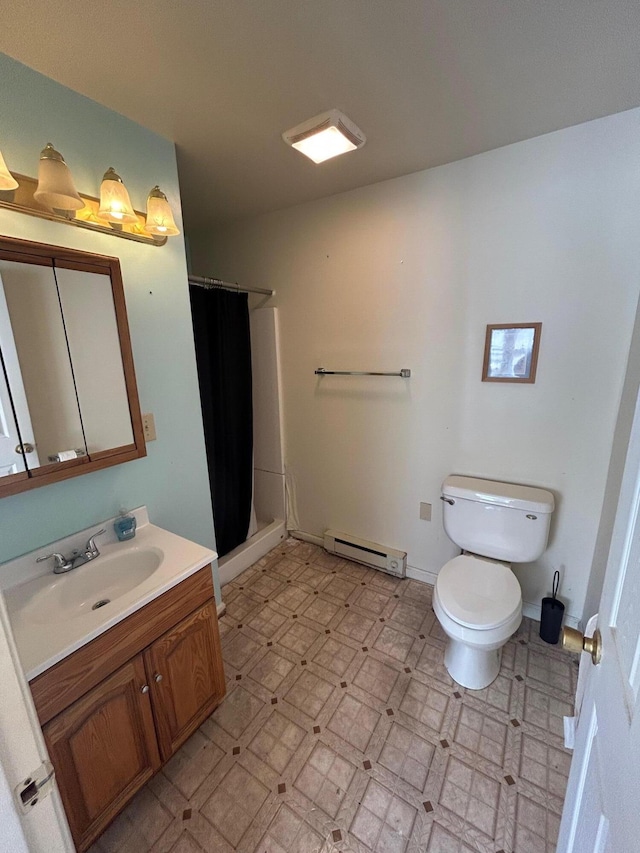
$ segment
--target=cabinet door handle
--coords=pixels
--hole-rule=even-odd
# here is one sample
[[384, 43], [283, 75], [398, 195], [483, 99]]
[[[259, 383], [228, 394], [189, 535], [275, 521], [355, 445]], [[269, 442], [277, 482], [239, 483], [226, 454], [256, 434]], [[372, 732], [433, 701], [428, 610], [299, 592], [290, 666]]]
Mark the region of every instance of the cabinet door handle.
[[142, 686], [141, 691], [142, 694], [145, 694], [149, 692], [149, 685], [146, 684]]
[[155, 682], [158, 683], [162, 681], [164, 679], [163, 678], [162, 674], [158, 673], [156, 673], [154, 677]]

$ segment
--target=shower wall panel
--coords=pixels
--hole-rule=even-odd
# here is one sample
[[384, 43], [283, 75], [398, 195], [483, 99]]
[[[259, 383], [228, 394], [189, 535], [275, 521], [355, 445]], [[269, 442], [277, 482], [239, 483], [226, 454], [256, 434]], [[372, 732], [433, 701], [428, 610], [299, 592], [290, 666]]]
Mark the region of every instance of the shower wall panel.
[[254, 503], [259, 522], [285, 518], [284, 461], [281, 410], [281, 392], [279, 358], [277, 307], [263, 307], [251, 310], [250, 319], [252, 355], [254, 436]]

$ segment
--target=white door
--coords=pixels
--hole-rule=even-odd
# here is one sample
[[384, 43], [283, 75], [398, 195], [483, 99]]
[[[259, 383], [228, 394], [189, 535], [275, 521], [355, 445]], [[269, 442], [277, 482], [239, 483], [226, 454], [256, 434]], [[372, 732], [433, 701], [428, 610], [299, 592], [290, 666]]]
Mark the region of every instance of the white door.
[[12, 474], [17, 474], [26, 470], [23, 456], [15, 451], [20, 443], [20, 438], [18, 433], [2, 363], [0, 363], [0, 478]]
[[8, 853], [72, 853], [75, 849], [70, 834], [59, 793], [55, 784], [50, 795], [43, 798], [25, 815], [20, 814], [14, 798], [14, 788], [37, 770], [48, 755], [29, 688], [22, 671], [10, 627], [4, 600], [0, 594], [0, 839], [0, 851]]
[[[0, 459], [0, 477], [26, 471], [25, 462], [32, 469], [39, 466], [39, 462], [30, 415], [7, 305], [0, 274]], [[24, 448], [32, 447], [31, 451], [23, 456], [19, 451], [21, 440]], [[16, 416], [20, 425], [20, 435], [16, 422]]]
[[576, 746], [569, 779], [557, 849], [557, 853], [637, 853], [640, 849], [640, 483], [640, 396], [637, 401], [607, 566], [597, 625], [602, 637], [602, 658], [599, 665], [588, 664], [586, 687], [576, 737]]

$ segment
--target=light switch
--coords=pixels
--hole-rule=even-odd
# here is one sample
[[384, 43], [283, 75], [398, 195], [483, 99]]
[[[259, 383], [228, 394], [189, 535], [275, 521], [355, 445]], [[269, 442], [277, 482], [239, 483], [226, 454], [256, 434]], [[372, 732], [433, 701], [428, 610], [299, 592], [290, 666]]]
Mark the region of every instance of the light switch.
[[142, 415], [143, 430], [144, 434], [145, 442], [148, 442], [156, 440], [156, 431], [154, 417], [153, 413], [147, 413]]
[[430, 503], [420, 502], [420, 519], [427, 521], [431, 521], [432, 510], [432, 506]]

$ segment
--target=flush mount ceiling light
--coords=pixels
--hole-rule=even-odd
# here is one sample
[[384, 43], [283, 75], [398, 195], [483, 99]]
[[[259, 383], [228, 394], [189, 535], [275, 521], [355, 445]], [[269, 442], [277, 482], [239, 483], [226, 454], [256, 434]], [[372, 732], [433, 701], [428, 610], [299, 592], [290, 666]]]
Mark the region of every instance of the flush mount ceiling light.
[[302, 123], [282, 134], [282, 138], [286, 143], [302, 153], [317, 164], [334, 157], [362, 147], [366, 141], [366, 137], [358, 127], [346, 116], [337, 109], [332, 109]]

